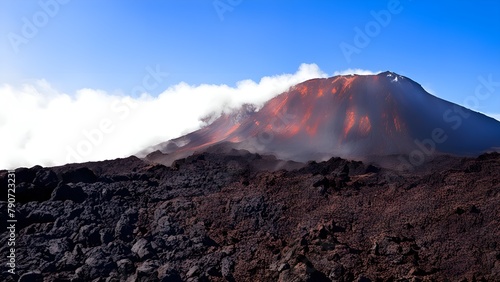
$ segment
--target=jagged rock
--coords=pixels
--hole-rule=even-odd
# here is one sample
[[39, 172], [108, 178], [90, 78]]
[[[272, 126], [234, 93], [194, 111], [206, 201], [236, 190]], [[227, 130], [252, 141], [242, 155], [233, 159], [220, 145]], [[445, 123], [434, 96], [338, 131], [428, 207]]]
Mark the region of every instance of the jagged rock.
[[81, 203], [85, 201], [87, 195], [80, 186], [76, 186], [60, 183], [52, 192], [50, 200], [53, 201], [61, 201], [70, 200], [77, 203]]
[[36, 172], [42, 167], [38, 166], [36, 166], [32, 168], [19, 168], [15, 169], [15, 174], [16, 182], [20, 183], [21, 182], [32, 183], [35, 177], [36, 177]]
[[123, 277], [127, 277], [135, 272], [135, 268], [133, 262], [129, 259], [122, 259], [118, 261], [117, 262], [117, 272]]
[[95, 182], [99, 179], [98, 178], [91, 169], [90, 169], [86, 167], [79, 167], [81, 168], [73, 169], [67, 171], [62, 174], [62, 178], [63, 182], [68, 183], [91, 183]]
[[64, 255], [57, 265], [57, 269], [61, 270], [62, 271], [70, 271], [75, 270], [78, 266], [82, 264], [84, 259], [84, 255], [81, 246], [82, 245], [76, 244], [72, 251], [65, 251]]
[[91, 249], [85, 254], [87, 258], [85, 259], [84, 264], [84, 269], [83, 278], [92, 279], [99, 277], [104, 277], [108, 276], [113, 269], [116, 269], [116, 264], [111, 258], [108, 253], [106, 253], [101, 247], [97, 247]]
[[113, 239], [113, 235], [112, 231], [108, 228], [103, 229], [99, 230], [100, 240], [103, 244], [106, 244], [112, 241]]
[[290, 265], [288, 263], [284, 263], [280, 265], [277, 269], [278, 272], [281, 272], [285, 270], [290, 269]]
[[137, 269], [136, 272], [136, 281], [143, 282], [158, 281], [158, 275], [157, 273], [158, 265], [156, 261], [152, 261], [148, 260], [140, 265]]
[[331, 269], [328, 277], [334, 281], [342, 280], [341, 279], [344, 273], [344, 269], [342, 265], [341, 264], [337, 262], [333, 262], [331, 266]]
[[40, 170], [36, 172], [35, 177], [32, 183], [36, 186], [47, 187], [51, 187], [53, 188], [58, 184], [59, 180], [56, 173], [53, 171], [49, 169], [43, 169], [45, 170]]
[[189, 278], [194, 276], [198, 274], [199, 274], [199, 267], [197, 266], [192, 266], [188, 271], [185, 276]]
[[232, 274], [234, 266], [234, 260], [228, 257], [224, 257], [222, 260], [221, 265], [221, 272], [222, 276], [228, 278], [232, 278]]
[[17, 185], [16, 197], [19, 202], [40, 201], [44, 201], [49, 199], [53, 190], [57, 185], [59, 181], [56, 174], [52, 170], [42, 169], [35, 170], [31, 169], [26, 170], [22, 170], [21, 175], [16, 174], [16, 179], [24, 181]]
[[169, 263], [168, 263], [158, 268], [158, 279], [162, 282], [181, 282], [183, 281], [177, 270], [175, 270], [173, 266]]
[[137, 219], [138, 214], [135, 210], [131, 209], [128, 209], [120, 218], [116, 224], [115, 229], [115, 237], [127, 242], [132, 240], [132, 238], [134, 227], [134, 223]]
[[99, 230], [95, 224], [89, 224], [91, 225], [86, 225], [81, 227], [78, 233], [78, 235], [76, 239], [78, 243], [82, 243], [87, 246], [97, 246], [101, 244]]
[[[48, 252], [52, 255], [57, 257], [61, 256], [66, 252], [72, 249], [73, 248], [72, 243], [73, 245], [73, 242], [67, 238], [62, 238], [60, 239], [54, 239], [49, 241], [48, 244]], [[58, 260], [60, 259], [55, 259]]]
[[136, 254], [139, 258], [139, 259], [144, 260], [150, 258], [154, 255], [154, 251], [151, 247], [151, 246], [147, 239], [141, 238], [133, 245], [131, 251]]

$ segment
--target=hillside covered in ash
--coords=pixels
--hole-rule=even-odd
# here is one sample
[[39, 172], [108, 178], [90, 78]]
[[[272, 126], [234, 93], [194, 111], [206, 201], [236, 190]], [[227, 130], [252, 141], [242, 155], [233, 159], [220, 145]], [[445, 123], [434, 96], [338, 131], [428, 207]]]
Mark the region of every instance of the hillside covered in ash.
[[[282, 163], [272, 157], [240, 151], [236, 154], [202, 153], [175, 161], [171, 167], [144, 161], [135, 157], [92, 163], [74, 164], [50, 168], [37, 167], [16, 169], [17, 231], [16, 276], [3, 272], [0, 279], [6, 281], [444, 281], [499, 281], [500, 271], [500, 154], [492, 153], [473, 158], [442, 157], [426, 165], [421, 171], [399, 172], [362, 163], [333, 158], [325, 162], [301, 164], [292, 162]], [[4, 228], [0, 239], [1, 253], [7, 254], [8, 231]], [[2, 193], [0, 207], [1, 211], [7, 210], [6, 193]], [[5, 188], [7, 171], [0, 171], [0, 181]], [[7, 222], [6, 214], [2, 212], [0, 221]]]

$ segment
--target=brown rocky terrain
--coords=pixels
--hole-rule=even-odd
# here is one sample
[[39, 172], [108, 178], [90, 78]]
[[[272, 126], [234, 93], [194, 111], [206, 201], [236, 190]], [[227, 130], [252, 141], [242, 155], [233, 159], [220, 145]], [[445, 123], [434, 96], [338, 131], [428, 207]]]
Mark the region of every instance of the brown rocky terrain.
[[[325, 162], [283, 163], [272, 157], [234, 150], [233, 153], [203, 152], [174, 162], [171, 167], [144, 161], [135, 157], [107, 161], [48, 168], [38, 167], [16, 169], [17, 226], [16, 275], [12, 276], [2, 268], [1, 281], [500, 281], [500, 153], [483, 154], [477, 158], [442, 157], [421, 167], [419, 171], [401, 172], [362, 163], [333, 158]], [[7, 253], [8, 233], [2, 228], [0, 247], [3, 262]], [[6, 193], [1, 193], [0, 210], [6, 211]], [[6, 171], [0, 171], [1, 187], [6, 187]], [[0, 221], [7, 222], [6, 214], [2, 211]]]

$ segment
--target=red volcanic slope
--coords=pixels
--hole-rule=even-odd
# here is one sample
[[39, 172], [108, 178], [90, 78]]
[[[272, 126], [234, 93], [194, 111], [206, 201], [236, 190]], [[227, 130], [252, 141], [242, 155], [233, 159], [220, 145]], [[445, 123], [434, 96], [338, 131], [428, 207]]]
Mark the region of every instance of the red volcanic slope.
[[337, 76], [325, 79], [313, 79], [299, 84], [269, 101], [258, 111], [254, 112], [245, 107], [236, 113], [223, 115], [208, 126], [179, 138], [159, 144], [149, 150], [159, 150], [170, 155], [162, 161], [167, 163], [222, 142], [229, 142], [233, 148], [246, 149], [252, 152], [273, 154], [280, 158], [300, 161], [315, 160], [322, 160], [335, 156], [354, 159], [362, 159], [368, 156], [384, 156], [398, 154], [408, 154], [417, 150], [426, 154], [431, 151], [461, 155], [474, 155], [500, 146], [500, 122], [488, 117], [443, 100], [429, 94], [417, 83], [406, 77], [390, 72], [384, 72], [377, 75], [355, 75]]

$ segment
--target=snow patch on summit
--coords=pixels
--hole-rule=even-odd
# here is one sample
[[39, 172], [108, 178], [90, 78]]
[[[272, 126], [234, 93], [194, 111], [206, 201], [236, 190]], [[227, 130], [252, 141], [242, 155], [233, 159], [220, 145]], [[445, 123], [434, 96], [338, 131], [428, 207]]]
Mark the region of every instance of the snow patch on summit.
[[389, 73], [388, 72], [387, 77], [393, 78], [391, 80], [392, 83], [397, 82], [401, 82], [399, 81], [404, 79], [404, 77], [394, 73]]

